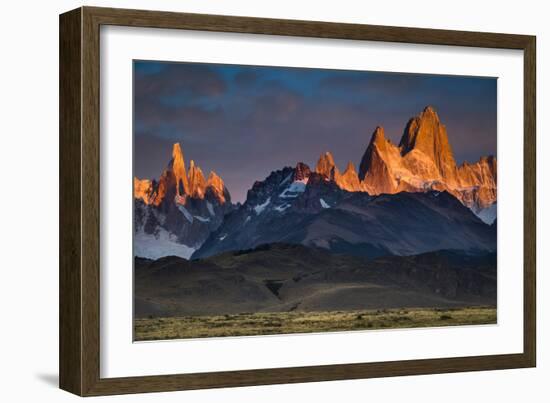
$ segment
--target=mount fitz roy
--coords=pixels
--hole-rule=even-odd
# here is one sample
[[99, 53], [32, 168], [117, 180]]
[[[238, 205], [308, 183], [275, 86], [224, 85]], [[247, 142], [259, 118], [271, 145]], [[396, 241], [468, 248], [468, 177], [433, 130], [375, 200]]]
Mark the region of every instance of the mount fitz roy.
[[385, 138], [383, 127], [376, 127], [368, 147], [361, 161], [359, 177], [366, 191], [372, 194], [407, 192], [419, 192], [429, 190], [447, 191], [476, 213], [478, 213], [494, 204], [497, 199], [497, 162], [494, 156], [481, 157], [478, 162], [471, 164], [465, 162], [457, 167], [445, 128], [434, 109], [428, 105], [420, 115], [409, 120], [398, 147]]
[[341, 173], [335, 165], [332, 155], [328, 152], [320, 158], [315, 171], [334, 181], [342, 189], [353, 192], [362, 191], [371, 195], [392, 194], [403, 192], [424, 192], [429, 190], [448, 191], [477, 214], [494, 204], [497, 198], [497, 165], [495, 156], [481, 157], [478, 162], [471, 164], [465, 162], [461, 166], [456, 165], [445, 127], [432, 107], [426, 107], [420, 115], [409, 120], [398, 147], [385, 138], [383, 127], [377, 127], [374, 132], [359, 165], [359, 173], [356, 173], [353, 163], [349, 162], [345, 171]]
[[206, 180], [202, 171], [192, 160], [187, 168], [180, 144], [174, 144], [172, 158], [158, 180], [134, 179], [134, 254], [139, 257], [156, 258], [171, 255], [195, 259], [204, 258], [225, 252], [249, 250], [267, 244], [299, 244], [339, 254], [373, 257], [385, 255], [411, 255], [444, 249], [472, 251], [496, 251], [496, 215], [497, 189], [497, 162], [494, 156], [481, 157], [477, 163], [456, 165], [445, 127], [432, 107], [426, 107], [420, 115], [409, 120], [398, 146], [386, 139], [383, 127], [376, 127], [356, 170], [351, 160], [343, 172], [338, 169], [330, 152], [322, 154], [314, 169], [303, 163], [273, 171], [265, 180], [255, 182], [242, 205], [234, 205], [222, 179], [212, 171]]

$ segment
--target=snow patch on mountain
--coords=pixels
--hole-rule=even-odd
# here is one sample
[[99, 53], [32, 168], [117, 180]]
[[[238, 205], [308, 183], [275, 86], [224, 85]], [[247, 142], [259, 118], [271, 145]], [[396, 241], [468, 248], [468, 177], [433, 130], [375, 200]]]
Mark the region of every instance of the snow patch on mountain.
[[482, 209], [476, 212], [477, 211], [472, 210], [482, 221], [489, 225], [493, 224], [495, 220], [497, 217], [497, 203], [495, 203], [490, 206], [484, 209]]
[[204, 223], [210, 222], [210, 218], [207, 218], [200, 216], [195, 215], [194, 218]]
[[281, 198], [296, 198], [299, 194], [304, 192], [306, 188], [306, 186], [308, 182], [308, 178], [306, 178], [306, 179], [294, 181], [291, 185], [284, 190], [279, 196]]
[[260, 215], [270, 203], [271, 201], [271, 197], [267, 197], [269, 198], [263, 203], [254, 207], [254, 209], [257, 215]]
[[207, 208], [211, 216], [215, 216], [215, 212], [211, 203], [209, 202], [207, 202]]
[[275, 207], [275, 210], [279, 212], [283, 212], [291, 206], [292, 205], [287, 203]]
[[321, 197], [320, 199], [320, 203], [322, 207], [323, 208], [325, 209], [330, 208], [330, 205], [325, 202]]
[[179, 204], [177, 204], [177, 206], [180, 211], [190, 223], [193, 223], [193, 216], [183, 205]]
[[135, 233], [134, 238], [134, 255], [140, 257], [152, 259], [158, 259], [165, 256], [177, 256], [188, 260], [196, 249], [192, 247], [179, 243], [176, 236], [161, 228], [154, 234], [147, 234], [142, 231]]

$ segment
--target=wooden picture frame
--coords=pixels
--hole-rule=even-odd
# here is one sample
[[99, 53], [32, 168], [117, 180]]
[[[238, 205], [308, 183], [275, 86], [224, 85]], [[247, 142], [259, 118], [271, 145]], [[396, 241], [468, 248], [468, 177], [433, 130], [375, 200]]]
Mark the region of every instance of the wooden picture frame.
[[[82, 7], [60, 15], [60, 346], [60, 388], [81, 396], [107, 395], [116, 394], [320, 381], [532, 367], [536, 365], [536, 310], [535, 306], [536, 222], [535, 124], [536, 120], [536, 42], [534, 36], [317, 22], [101, 8]], [[100, 378], [100, 289], [99, 266], [100, 228], [99, 115], [100, 29], [102, 25], [128, 26], [343, 39], [523, 50], [524, 54], [524, 266], [524, 302], [523, 353], [498, 355], [315, 366], [116, 378]]]

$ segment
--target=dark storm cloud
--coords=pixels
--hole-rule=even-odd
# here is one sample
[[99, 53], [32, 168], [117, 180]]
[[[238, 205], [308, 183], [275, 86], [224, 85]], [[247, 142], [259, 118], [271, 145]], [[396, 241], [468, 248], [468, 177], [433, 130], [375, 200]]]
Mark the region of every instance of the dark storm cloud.
[[235, 200], [243, 200], [253, 182], [265, 178], [272, 170], [294, 165], [300, 160], [313, 166], [322, 152], [331, 151], [341, 169], [350, 160], [357, 165], [376, 126], [382, 125], [391, 139], [397, 143], [409, 118], [416, 115], [427, 105], [434, 105], [447, 129], [457, 162], [477, 160], [481, 155], [496, 154], [496, 80], [475, 78], [386, 73], [247, 66], [158, 63], [139, 62], [135, 64], [135, 112], [134, 125], [135, 147], [135, 175], [143, 177], [157, 177], [168, 162], [173, 142], [180, 142], [188, 161], [193, 158], [205, 171], [214, 170], [221, 175]]
[[[135, 106], [136, 119], [140, 125], [144, 125], [152, 127], [167, 127], [171, 129], [188, 130], [186, 129], [195, 130], [201, 128], [206, 129], [216, 127], [216, 123], [222, 118], [223, 112], [221, 107], [213, 107], [209, 108], [199, 105], [177, 106], [169, 106], [147, 101]], [[169, 133], [168, 137], [173, 137]]]
[[421, 76], [408, 74], [390, 73], [365, 75], [363, 72], [345, 72], [347, 73], [336, 74], [325, 78], [321, 81], [320, 86], [330, 91], [342, 91], [347, 92], [351, 91], [355, 92], [360, 91], [368, 92], [373, 95], [382, 95], [386, 96], [390, 95], [403, 93], [403, 91], [414, 91], [420, 88], [427, 78]]
[[274, 124], [281, 122], [286, 122], [293, 118], [303, 107], [303, 97], [296, 92], [288, 89], [281, 83], [277, 81], [270, 81], [263, 86], [256, 94], [253, 99], [254, 100], [248, 122], [244, 123], [250, 123], [263, 124], [267, 122]]
[[226, 84], [220, 74], [204, 65], [171, 63], [155, 63], [159, 66], [154, 69], [149, 68], [148, 70], [139, 66], [148, 62], [137, 61], [135, 69], [135, 80], [140, 83], [135, 89], [135, 94], [137, 101], [150, 96], [157, 98], [165, 97], [169, 99], [171, 97], [184, 99], [188, 97], [215, 96], [222, 94], [226, 89]]
[[250, 70], [244, 70], [246, 71], [241, 71], [236, 74], [235, 77], [235, 83], [241, 86], [246, 87], [252, 86], [257, 80], [258, 76], [259, 75], [255, 72]]

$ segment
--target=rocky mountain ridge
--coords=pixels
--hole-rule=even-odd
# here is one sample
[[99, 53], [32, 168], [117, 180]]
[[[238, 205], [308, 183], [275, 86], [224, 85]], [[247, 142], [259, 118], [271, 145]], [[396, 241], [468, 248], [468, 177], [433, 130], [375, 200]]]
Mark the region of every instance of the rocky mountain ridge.
[[191, 259], [201, 259], [229, 251], [247, 250], [266, 244], [282, 242], [324, 249], [330, 252], [372, 258], [385, 255], [410, 255], [443, 249], [475, 250], [492, 251], [496, 250], [496, 226], [487, 225], [457, 199], [447, 191], [405, 192], [372, 196], [362, 191], [349, 191], [342, 189], [335, 180], [327, 179], [324, 173], [313, 172], [302, 162], [294, 168], [287, 167], [273, 172], [263, 181], [255, 183], [248, 193], [246, 202], [226, 215], [223, 222], [193, 255]]
[[206, 180], [200, 167], [195, 164], [194, 160], [190, 161], [188, 173], [187, 173], [183, 152], [179, 143], [174, 143], [172, 153], [172, 158], [158, 180], [142, 179], [134, 178], [134, 198], [142, 200], [145, 204], [159, 206], [166, 200], [170, 201], [176, 197], [181, 204], [185, 204], [184, 200], [188, 197], [203, 199], [208, 193], [221, 204], [231, 201], [229, 193], [222, 179], [212, 170]]
[[369, 194], [396, 193], [403, 191], [412, 192], [420, 192], [429, 190], [448, 191], [477, 214], [497, 201], [497, 162], [495, 156], [486, 156], [474, 163], [464, 162], [460, 167], [456, 164], [445, 126], [441, 123], [436, 111], [428, 105], [421, 114], [411, 119], [407, 124], [398, 147], [386, 138], [382, 127], [377, 127], [372, 136], [368, 147], [360, 163], [359, 178], [364, 188]]
[[429, 252], [438, 248], [493, 251], [496, 246], [496, 225], [489, 227], [496, 217], [497, 183], [497, 162], [494, 156], [481, 157], [476, 163], [456, 164], [445, 127], [433, 107], [426, 107], [419, 115], [409, 120], [398, 146], [386, 139], [383, 127], [377, 127], [373, 133], [357, 170], [351, 160], [343, 172], [339, 170], [330, 151], [321, 155], [314, 170], [304, 163], [274, 171], [264, 181], [256, 181], [247, 193], [246, 202], [235, 207], [222, 179], [213, 171], [207, 178], [192, 159], [187, 167], [180, 144], [174, 144], [172, 158], [158, 180], [134, 179], [135, 255], [154, 258], [171, 254], [186, 258], [202, 258], [226, 251], [247, 249], [274, 242], [285, 242], [374, 257], [386, 254], [401, 255]]
[[221, 223], [225, 214], [233, 208], [230, 195], [222, 179], [213, 171], [205, 178], [202, 170], [192, 159], [187, 170], [181, 145], [177, 142], [173, 147], [171, 159], [162, 173], [158, 181], [154, 180], [134, 178], [134, 255], [153, 258], [171, 255], [188, 258]]
[[[322, 154], [319, 159], [315, 171], [327, 179], [335, 182], [341, 189], [353, 192], [366, 192], [371, 195], [392, 194], [403, 192], [425, 192], [431, 190], [449, 192], [477, 214], [492, 206], [497, 201], [497, 162], [495, 156], [484, 156], [474, 163], [465, 162], [457, 166], [445, 127], [434, 109], [428, 105], [421, 114], [409, 120], [405, 128], [404, 133], [398, 146], [394, 145], [385, 135], [383, 127], [378, 126], [374, 131], [359, 165], [359, 172], [356, 171], [353, 162], [349, 162], [343, 174], [335, 164], [333, 155], [329, 152]], [[487, 223], [492, 223], [493, 218]]]
[[[434, 109], [428, 105], [420, 115], [410, 119], [405, 128], [404, 133], [398, 146], [394, 145], [385, 135], [383, 127], [378, 126], [374, 131], [359, 165], [359, 172], [356, 171], [354, 163], [350, 160], [342, 173], [335, 164], [334, 157], [329, 151], [320, 156], [314, 171], [329, 181], [333, 181], [340, 189], [352, 192], [366, 192], [371, 195], [392, 194], [403, 192], [447, 191], [491, 225], [497, 215], [489, 214], [485, 210], [493, 211], [497, 198], [497, 162], [495, 156], [484, 156], [474, 163], [465, 162], [457, 166], [445, 127]], [[307, 178], [311, 170], [307, 165], [300, 163], [303, 167], [303, 177]]]

